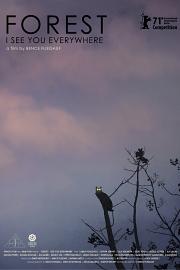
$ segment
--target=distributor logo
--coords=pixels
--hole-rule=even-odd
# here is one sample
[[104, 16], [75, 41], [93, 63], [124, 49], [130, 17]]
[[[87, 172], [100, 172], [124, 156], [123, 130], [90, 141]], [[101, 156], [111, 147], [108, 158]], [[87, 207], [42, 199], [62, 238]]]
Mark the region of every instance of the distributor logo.
[[25, 245], [18, 235], [15, 233], [9, 240], [5, 245], [4, 248], [7, 249], [16, 249], [14, 250], [19, 249], [24, 249], [25, 247]]
[[177, 30], [178, 26], [178, 18], [176, 17], [161, 17], [163, 16], [157, 17], [152, 17], [146, 14], [142, 13], [141, 16], [141, 21], [140, 23], [141, 29], [146, 30], [150, 29], [159, 30]]
[[28, 241], [28, 246], [32, 248], [36, 247], [37, 245], [37, 241], [36, 243], [37, 238], [35, 234], [29, 234], [28, 237], [29, 243]]

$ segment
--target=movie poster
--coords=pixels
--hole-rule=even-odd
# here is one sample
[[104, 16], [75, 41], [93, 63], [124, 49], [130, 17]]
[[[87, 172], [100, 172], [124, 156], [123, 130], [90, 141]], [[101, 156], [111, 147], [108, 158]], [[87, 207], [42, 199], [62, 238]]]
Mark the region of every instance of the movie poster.
[[49, 269], [84, 270], [88, 269], [121, 270], [180, 269], [179, 251], [180, 247], [180, 102], [180, 6], [179, 0], [90, 0], [0, 0], [0, 269]]

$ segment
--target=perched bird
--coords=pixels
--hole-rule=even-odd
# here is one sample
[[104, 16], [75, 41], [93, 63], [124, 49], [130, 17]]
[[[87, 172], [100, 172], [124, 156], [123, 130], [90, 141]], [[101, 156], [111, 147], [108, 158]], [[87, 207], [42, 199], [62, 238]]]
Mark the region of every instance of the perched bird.
[[145, 153], [146, 152], [142, 149], [144, 148], [138, 148], [138, 151], [135, 152], [136, 159], [139, 161], [140, 161], [145, 164], [148, 164], [149, 160], [148, 159], [144, 157]]
[[112, 202], [110, 198], [107, 194], [102, 191], [102, 187], [96, 187], [96, 195], [100, 201], [103, 207], [103, 209], [107, 210], [108, 211], [113, 211], [113, 206]]

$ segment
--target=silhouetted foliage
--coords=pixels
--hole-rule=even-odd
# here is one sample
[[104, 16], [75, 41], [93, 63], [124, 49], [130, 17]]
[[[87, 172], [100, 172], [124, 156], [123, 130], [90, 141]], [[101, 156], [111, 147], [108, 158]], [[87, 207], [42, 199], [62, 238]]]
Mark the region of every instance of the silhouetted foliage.
[[[134, 263], [132, 263], [132, 269], [137, 268], [135, 269], [144, 270], [143, 258], [145, 258], [141, 250], [153, 251], [157, 251], [162, 244], [157, 238], [156, 242], [150, 240], [147, 246], [143, 246], [143, 242], [142, 235], [139, 235], [140, 224], [137, 213], [139, 210], [139, 205], [138, 203], [141, 195], [141, 204], [144, 202], [147, 209], [154, 217], [151, 219], [153, 223], [150, 229], [147, 226], [146, 230], [149, 234], [151, 240], [150, 234], [156, 234], [163, 238], [164, 248], [163, 248], [165, 257], [163, 258], [163, 262], [155, 263], [154, 266], [155, 269], [166, 269], [174, 267], [175, 269], [179, 269], [179, 255], [175, 256], [171, 256], [172, 252], [180, 252], [180, 208], [174, 207], [173, 211], [166, 211], [168, 214], [161, 210], [169, 207], [167, 200], [174, 197], [177, 201], [180, 197], [180, 183], [177, 184], [177, 190], [171, 191], [167, 186], [165, 181], [160, 179], [159, 175], [156, 173], [151, 174], [149, 169], [151, 158], [146, 157], [145, 148], [138, 148], [138, 150], [133, 153], [127, 150], [129, 158], [128, 160], [131, 167], [125, 170], [131, 173], [129, 177], [122, 180], [110, 195], [102, 192], [102, 187], [96, 187], [96, 195], [101, 202], [105, 218], [105, 227], [98, 230], [86, 223], [86, 224], [93, 232], [87, 241], [95, 247], [103, 245], [110, 247], [110, 250], [114, 249], [118, 255], [117, 247], [116, 245], [123, 241], [129, 241], [129, 249], [134, 256]], [[113, 232], [112, 228], [115, 222], [113, 211], [115, 211], [117, 206], [124, 206], [125, 204], [130, 207], [132, 215], [132, 219], [129, 220], [130, 225], [123, 230], [122, 228]], [[118, 203], [113, 204], [112, 197], [125, 185], [130, 185], [135, 191], [131, 193], [131, 198], [125, 198]], [[180, 164], [178, 158], [170, 159], [170, 165], [180, 170]], [[114, 256], [115, 265], [117, 269], [126, 269], [122, 260], [119, 266]], [[111, 225], [110, 221], [108, 211], [111, 211], [113, 215], [113, 221]], [[136, 262], [136, 258], [138, 258], [138, 263]], [[146, 213], [144, 213], [144, 220], [145, 218]], [[121, 220], [117, 221], [121, 224]], [[121, 245], [120, 250], [123, 249]]]

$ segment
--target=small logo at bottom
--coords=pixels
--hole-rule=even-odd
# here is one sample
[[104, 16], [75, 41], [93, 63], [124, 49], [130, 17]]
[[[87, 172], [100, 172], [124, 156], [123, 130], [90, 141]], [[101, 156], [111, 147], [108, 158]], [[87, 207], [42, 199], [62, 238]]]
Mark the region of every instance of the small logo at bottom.
[[4, 246], [4, 248], [9, 249], [21, 249], [25, 248], [25, 245], [18, 235], [15, 233]]
[[36, 243], [37, 238], [36, 234], [29, 234], [28, 237], [29, 243], [28, 241], [28, 246], [33, 248], [37, 246], [37, 241]]

